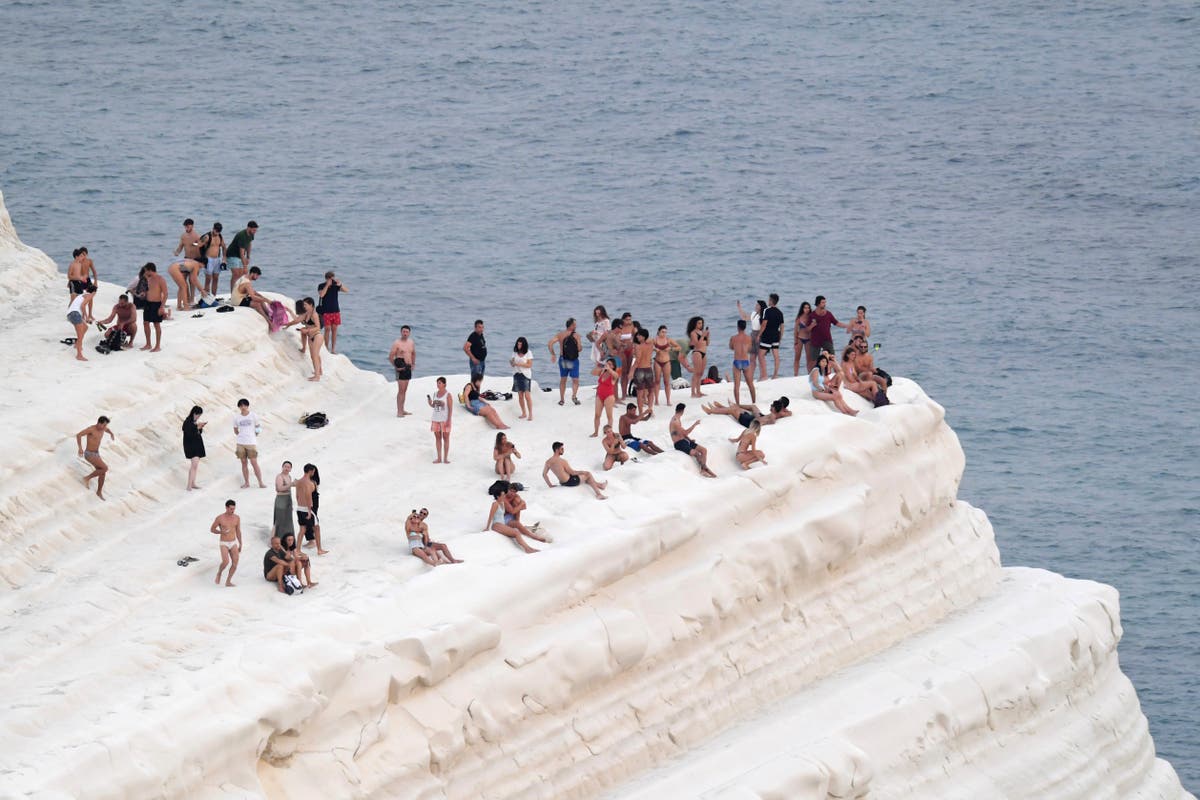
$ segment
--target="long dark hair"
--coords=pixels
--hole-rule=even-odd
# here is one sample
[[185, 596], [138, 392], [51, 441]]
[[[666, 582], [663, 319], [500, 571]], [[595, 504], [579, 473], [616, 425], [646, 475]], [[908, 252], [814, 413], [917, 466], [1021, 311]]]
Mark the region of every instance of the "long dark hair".
[[194, 405], [189, 413], [189, 417], [195, 417], [203, 414], [203, 409], [198, 405]]
[[521, 336], [517, 338], [514, 347], [514, 351], [520, 355], [524, 355], [528, 353], [528, 343], [526, 337]]
[[691, 333], [696, 329], [703, 320], [703, 317], [699, 316], [693, 316], [688, 321], [686, 329], [686, 335], [690, 338]]
[[806, 308], [809, 314], [812, 312], [812, 307], [810, 303], [804, 300], [801, 305], [797, 314], [797, 320], [806, 313]]
[[603, 305], [597, 305], [593, 311], [593, 322], [597, 322], [600, 317], [606, 320], [610, 320], [608, 313]]

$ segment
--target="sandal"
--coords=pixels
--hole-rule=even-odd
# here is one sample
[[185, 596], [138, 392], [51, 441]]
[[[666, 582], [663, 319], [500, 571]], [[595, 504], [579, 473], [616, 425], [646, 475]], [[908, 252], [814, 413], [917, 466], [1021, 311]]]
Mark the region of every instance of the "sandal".
[[193, 318], [203, 317], [205, 315], [202, 313], [196, 313], [190, 316]]
[[577, 397], [573, 397], [572, 400], [575, 406], [576, 405], [581, 405], [581, 402]]
[[558, 403], [558, 405], [562, 406], [564, 405], [564, 401], [560, 400]]
[[185, 567], [189, 565], [190, 562], [186, 560], [182, 559], [177, 561], [177, 565]]
[[76, 337], [69, 337], [61, 340], [60, 339], [60, 343], [67, 345], [74, 345], [76, 341]]

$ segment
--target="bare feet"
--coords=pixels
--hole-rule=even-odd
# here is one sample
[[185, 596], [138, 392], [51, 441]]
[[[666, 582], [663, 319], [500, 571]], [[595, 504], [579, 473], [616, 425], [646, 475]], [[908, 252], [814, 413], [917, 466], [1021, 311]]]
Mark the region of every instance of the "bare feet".
[[229, 581], [226, 581], [225, 586], [228, 587], [233, 587], [236, 585]]
[[307, 585], [306, 588], [312, 588], [318, 585], [318, 582], [314, 581], [310, 581]]
[[285, 590], [281, 587], [278, 587], [277, 585], [277, 590], [279, 593], [283, 593], [286, 594]]
[[106, 499], [103, 495], [101, 491], [98, 489], [96, 493], [97, 497], [101, 500], [103, 501]]
[[436, 464], [443, 463], [443, 460], [439, 458], [438, 458], [434, 460], [433, 461], [432, 463]]
[[259, 487], [257, 488], [266, 488], [266, 485], [264, 484], [260, 481], [259, 483]]
[[243, 483], [240, 488], [244, 489], [246, 488], [250, 488], [250, 486], [248, 482], [244, 483]]
[[590, 438], [594, 438], [598, 437], [598, 432], [595, 432], [588, 437]]
[[87, 361], [90, 360], [80, 354], [77, 354], [76, 359], [76, 360], [81, 361]]
[[152, 347], [151, 352], [161, 352], [161, 347], [157, 346], [153, 348]]
[[326, 554], [330, 551], [327, 550], [318, 548], [317, 554], [320, 556]]
[[320, 376], [314, 376], [307, 379], [311, 382], [319, 382], [320, 380]]

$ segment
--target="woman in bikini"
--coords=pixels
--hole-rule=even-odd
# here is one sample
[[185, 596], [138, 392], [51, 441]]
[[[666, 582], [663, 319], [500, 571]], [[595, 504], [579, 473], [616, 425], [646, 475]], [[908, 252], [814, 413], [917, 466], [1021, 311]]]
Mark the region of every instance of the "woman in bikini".
[[855, 363], [858, 350], [855, 344], [852, 342], [844, 349], [841, 363], [838, 368], [840, 385], [872, 402], [879, 387], [874, 380], [860, 380]]
[[738, 437], [731, 438], [729, 441], [738, 443], [735, 458], [743, 470], [749, 469], [750, 465], [757, 462], [767, 464], [763, 451], [756, 448], [757, 439], [761, 429], [761, 422], [756, 419], [751, 421], [744, 432]]
[[668, 334], [668, 329], [666, 325], [659, 325], [657, 335], [653, 341], [655, 356], [655, 381], [654, 404], [659, 405], [659, 389], [660, 383], [665, 394], [666, 405], [671, 406], [670, 394], [672, 374], [671, 365], [671, 352], [678, 353], [680, 349], [678, 345]]
[[866, 316], [866, 307], [859, 305], [856, 310], [856, 318], [849, 323], [847, 327], [847, 333], [851, 339], [858, 335], [862, 336], [864, 340], [869, 340], [871, 332], [871, 326], [869, 321]]
[[484, 531], [491, 530], [510, 538], [527, 553], [539, 552], [525, 542], [524, 537], [528, 537], [541, 542], [547, 541], [514, 518], [505, 521], [505, 506], [503, 499], [509, 487], [509, 482], [505, 480], [498, 480], [489, 487], [488, 492], [493, 498]]
[[828, 354], [822, 351], [818, 355], [815, 367], [810, 373], [809, 379], [812, 396], [816, 399], [833, 403], [839, 412], [852, 416], [857, 416], [857, 412], [846, 404], [838, 387], [838, 377], [836, 372], [830, 365]]
[[777, 420], [791, 416], [788, 397], [781, 397], [771, 403], [771, 411], [765, 414], [754, 405], [725, 404], [718, 402], [702, 405], [702, 409], [706, 414], [715, 415], [726, 415], [734, 418], [742, 427], [749, 427], [752, 422], [757, 422], [761, 425], [774, 424]]
[[597, 391], [595, 401], [594, 430], [590, 438], [598, 438], [602, 411], [607, 413], [607, 421], [610, 427], [613, 423], [613, 409], [615, 404], [617, 383], [620, 379], [620, 375], [617, 370], [616, 359], [610, 356], [600, 366], [593, 370], [592, 374], [598, 376]]
[[795, 320], [794, 331], [794, 376], [798, 376], [801, 359], [805, 360], [806, 372], [811, 370], [814, 365], [812, 359], [809, 341], [812, 324], [812, 305], [806, 301], [801, 304]]
[[619, 378], [617, 386], [619, 398], [623, 400], [626, 396], [626, 390], [629, 384], [629, 379], [632, 368], [632, 360], [633, 356], [635, 327], [631, 318], [626, 315], [622, 320], [616, 336], [620, 357], [618, 368]]
[[314, 371], [314, 375], [308, 379], [311, 381], [320, 381], [322, 374], [322, 368], [320, 354], [323, 338], [319, 316], [315, 310], [315, 302], [312, 297], [297, 301], [297, 315], [283, 326], [290, 327], [299, 323], [302, 340], [306, 340]]
[[495, 462], [495, 471], [503, 480], [510, 480], [515, 471], [515, 465], [512, 457], [521, 458], [521, 454], [507, 438], [503, 432], [497, 432], [495, 440], [493, 454], [493, 458]]
[[705, 373], [706, 354], [709, 342], [709, 332], [704, 326], [704, 318], [696, 316], [690, 319], [687, 325], [687, 333], [691, 352], [692, 364], [689, 368], [682, 359], [680, 363], [691, 372], [691, 397], [697, 397], [704, 396], [700, 389], [701, 383]]

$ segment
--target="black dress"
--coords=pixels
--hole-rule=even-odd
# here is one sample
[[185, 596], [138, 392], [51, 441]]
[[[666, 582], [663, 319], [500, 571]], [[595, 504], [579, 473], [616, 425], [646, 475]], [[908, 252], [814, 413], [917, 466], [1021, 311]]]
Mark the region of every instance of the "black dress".
[[183, 448], [186, 459], [199, 458], [204, 458], [206, 455], [202, 432], [190, 414], [185, 419], [182, 426], [183, 436]]

